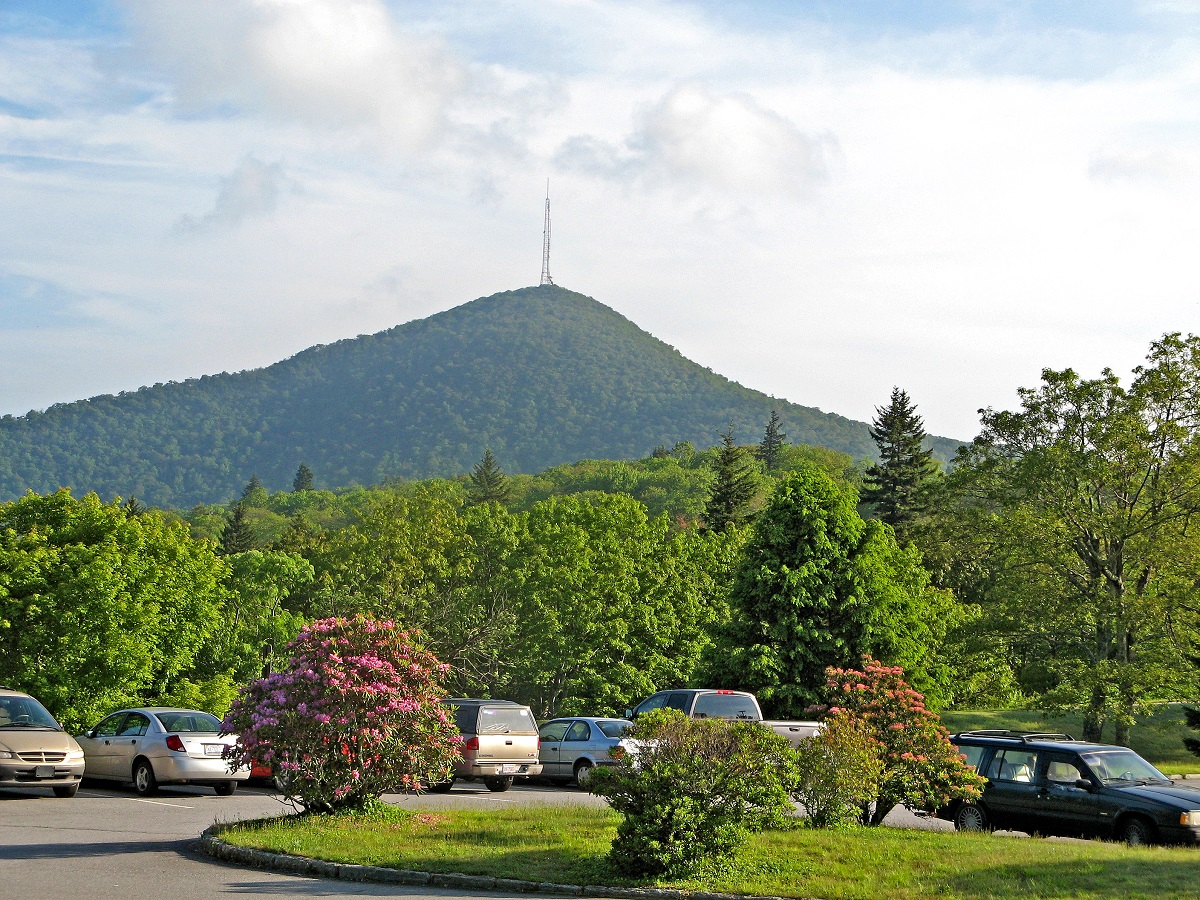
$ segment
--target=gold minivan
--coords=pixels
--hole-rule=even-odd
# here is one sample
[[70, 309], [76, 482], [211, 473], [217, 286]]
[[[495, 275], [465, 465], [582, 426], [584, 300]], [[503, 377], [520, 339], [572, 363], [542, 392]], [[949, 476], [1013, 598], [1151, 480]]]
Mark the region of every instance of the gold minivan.
[[30, 695], [0, 686], [0, 788], [51, 788], [57, 797], [72, 797], [76, 795], [84, 772], [84, 752], [72, 737], [66, 733], [49, 712]]

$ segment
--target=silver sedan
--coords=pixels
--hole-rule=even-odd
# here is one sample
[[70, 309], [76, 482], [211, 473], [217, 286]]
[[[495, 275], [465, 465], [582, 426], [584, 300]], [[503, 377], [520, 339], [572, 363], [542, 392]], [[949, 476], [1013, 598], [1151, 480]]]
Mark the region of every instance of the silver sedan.
[[165, 708], [123, 709], [106, 717], [90, 730], [76, 737], [85, 754], [84, 777], [133, 783], [136, 792], [143, 796], [153, 794], [160, 784], [195, 784], [212, 786], [220, 796], [233, 794], [238, 783], [249, 778], [249, 767], [232, 768], [224, 757], [230, 747], [237, 742], [236, 735], [221, 734], [221, 721], [211, 714], [196, 710]]
[[573, 778], [581, 787], [585, 784], [593, 767], [615, 764], [620, 755], [622, 736], [633, 723], [625, 719], [586, 717], [565, 717], [547, 721], [540, 726], [540, 758], [543, 776], [565, 783]]

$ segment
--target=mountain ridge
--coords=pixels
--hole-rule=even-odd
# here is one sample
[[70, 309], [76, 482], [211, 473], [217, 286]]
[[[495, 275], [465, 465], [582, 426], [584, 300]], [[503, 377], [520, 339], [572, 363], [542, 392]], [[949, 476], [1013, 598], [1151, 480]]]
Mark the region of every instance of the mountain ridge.
[[[708, 447], [731, 422], [739, 441], [757, 442], [773, 408], [779, 412], [790, 441], [830, 447], [861, 459], [876, 452], [865, 424], [751, 390], [692, 361], [615, 310], [586, 295], [551, 285], [501, 292], [372, 334], [315, 345], [264, 368], [210, 375], [55, 405], [44, 411], [0, 418], [0, 498], [18, 496], [29, 489], [42, 494], [62, 486], [175, 507], [228, 500], [255, 473], [270, 489], [286, 488], [301, 461], [315, 471], [320, 486], [339, 487], [402, 478], [449, 476], [468, 471], [489, 446], [509, 472], [531, 472], [584, 458], [639, 458], [658, 445], [686, 441]], [[938, 455], [948, 459], [957, 443], [937, 437], [931, 441]]]

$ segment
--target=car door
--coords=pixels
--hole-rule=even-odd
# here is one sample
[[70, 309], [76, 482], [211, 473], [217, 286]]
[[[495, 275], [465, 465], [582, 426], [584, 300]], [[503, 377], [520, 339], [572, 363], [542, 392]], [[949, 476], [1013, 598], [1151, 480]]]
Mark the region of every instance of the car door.
[[112, 775], [119, 778], [132, 778], [133, 762], [138, 755], [143, 752], [143, 744], [151, 721], [146, 715], [138, 712], [129, 712], [112, 739], [110, 759]]
[[127, 713], [122, 711], [105, 718], [87, 733], [76, 738], [85, 754], [85, 775], [91, 777], [100, 777], [109, 778], [116, 777], [113, 758], [115, 751], [114, 741]]
[[590, 755], [588, 751], [594, 748], [590, 747], [591, 737], [591, 724], [584, 720], [574, 720], [564, 736], [561, 748], [561, 759], [564, 774], [573, 776], [575, 762], [581, 758]]
[[989, 781], [983, 798], [994, 821], [999, 825], [1025, 831], [1037, 831], [1040, 797], [1040, 787], [1036, 782], [1039, 760], [1039, 752], [1023, 746], [997, 748], [984, 774]]
[[1039, 794], [1039, 828], [1043, 833], [1073, 835], [1098, 833], [1100, 825], [1100, 810], [1095, 793], [1076, 784], [1081, 779], [1090, 780], [1082, 763], [1075, 754], [1063, 752], [1048, 752]]
[[543, 775], [547, 777], [569, 777], [571, 773], [568, 768], [565, 772], [562, 760], [562, 741], [574, 721], [569, 719], [557, 719], [544, 723], [539, 730], [539, 734], [541, 742], [540, 759], [543, 766]]

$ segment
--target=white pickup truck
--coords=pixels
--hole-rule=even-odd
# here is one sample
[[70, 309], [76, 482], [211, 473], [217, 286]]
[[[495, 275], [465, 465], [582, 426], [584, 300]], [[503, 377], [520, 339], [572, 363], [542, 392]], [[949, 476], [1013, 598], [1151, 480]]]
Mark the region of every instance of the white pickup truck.
[[764, 720], [756, 697], [751, 693], [739, 691], [710, 689], [678, 689], [657, 692], [640, 703], [633, 710], [626, 710], [626, 717], [633, 718], [643, 713], [662, 708], [676, 709], [693, 718], [719, 718], [728, 720], [760, 722], [788, 740], [795, 747], [800, 740], [813, 736], [822, 728], [819, 721], [790, 721]]

